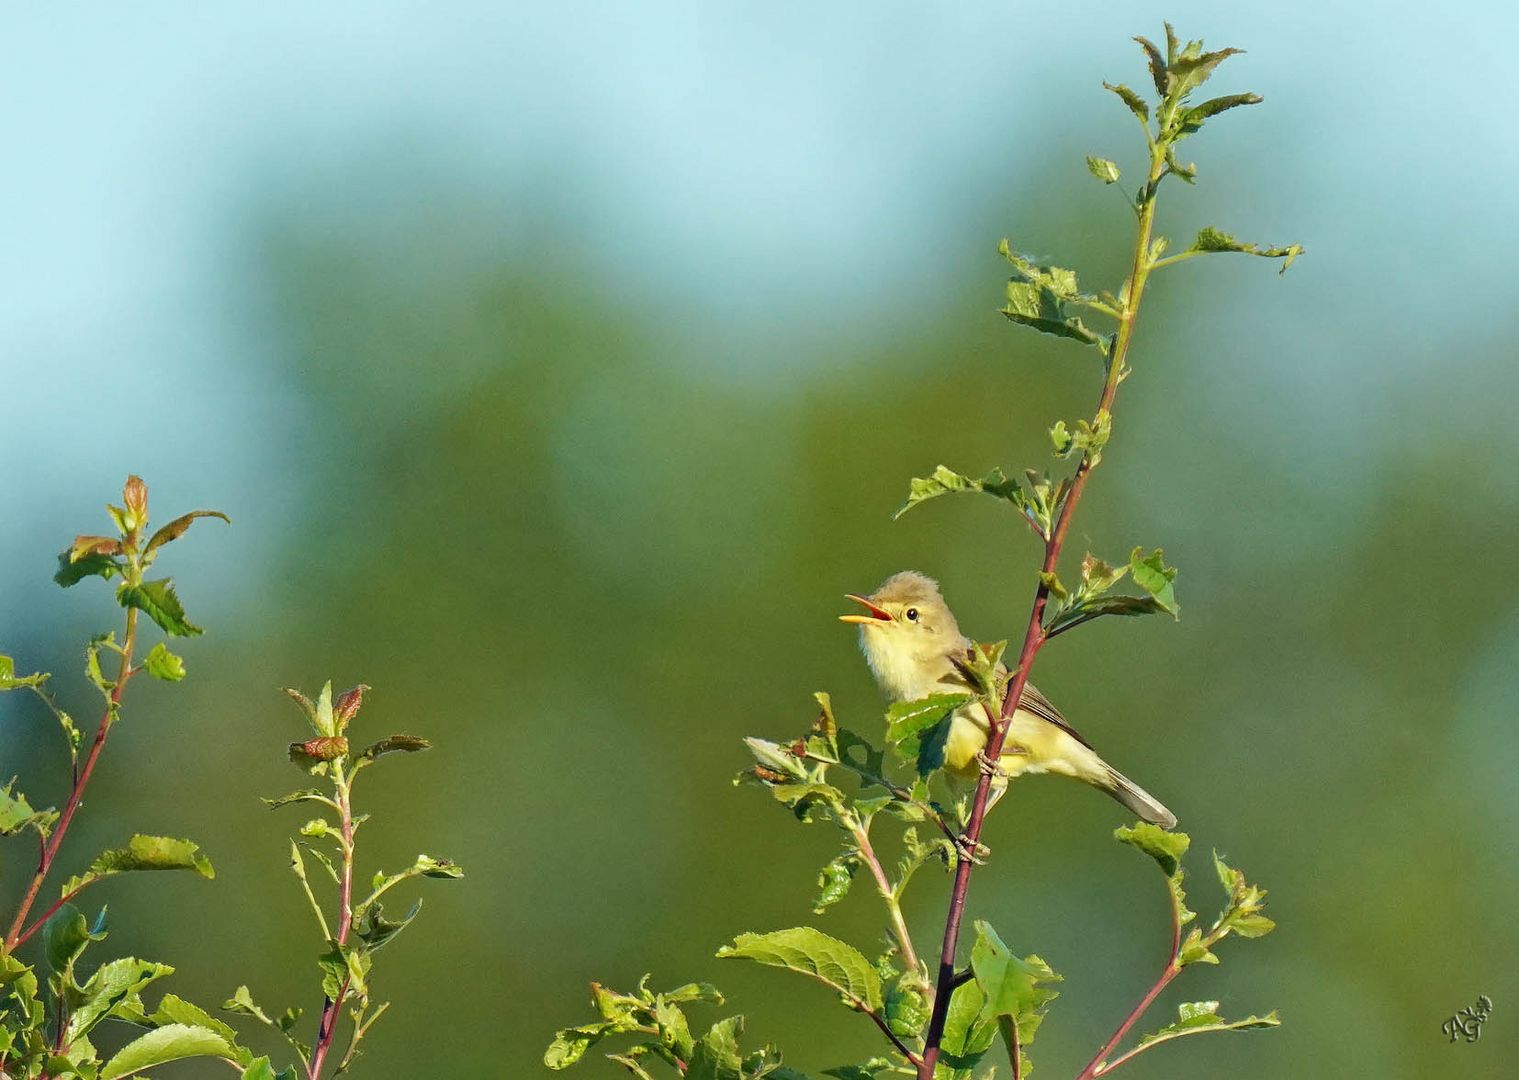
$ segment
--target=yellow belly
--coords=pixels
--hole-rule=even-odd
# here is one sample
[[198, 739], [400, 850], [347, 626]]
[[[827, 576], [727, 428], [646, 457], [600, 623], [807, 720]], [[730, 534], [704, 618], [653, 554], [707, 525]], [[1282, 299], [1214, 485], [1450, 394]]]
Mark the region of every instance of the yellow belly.
[[[1059, 727], [1021, 708], [1014, 714], [999, 762], [1001, 770], [1007, 777], [1046, 772], [1071, 776], [1091, 782], [1106, 782], [1106, 769], [1098, 755]], [[946, 768], [966, 778], [974, 778], [981, 768], [976, 756], [987, 746], [989, 725], [979, 705], [972, 710], [963, 710], [955, 715], [946, 744]]]

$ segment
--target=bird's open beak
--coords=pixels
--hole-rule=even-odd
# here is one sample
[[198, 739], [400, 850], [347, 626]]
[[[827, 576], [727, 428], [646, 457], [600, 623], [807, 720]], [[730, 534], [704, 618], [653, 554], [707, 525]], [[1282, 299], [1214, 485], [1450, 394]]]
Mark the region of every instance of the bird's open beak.
[[881, 622], [889, 622], [894, 621], [892, 615], [865, 597], [855, 594], [846, 594], [846, 598], [862, 605], [867, 609], [867, 614], [847, 614], [839, 616], [839, 620], [844, 622], [869, 625]]

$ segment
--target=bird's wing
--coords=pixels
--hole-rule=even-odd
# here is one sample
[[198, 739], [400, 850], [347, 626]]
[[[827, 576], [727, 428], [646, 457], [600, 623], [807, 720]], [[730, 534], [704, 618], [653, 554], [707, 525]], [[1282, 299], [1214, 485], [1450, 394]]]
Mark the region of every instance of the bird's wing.
[[[1089, 749], [1094, 749], [1088, 741], [1074, 728], [1053, 703], [1040, 692], [1031, 682], [1026, 682], [1020, 700], [1019, 707], [1045, 720], [1061, 729]], [[953, 681], [965, 686], [966, 680], [958, 673], [958, 666], [953, 659], [947, 656], [955, 673], [940, 681]], [[1007, 675], [1006, 665], [998, 663], [998, 673], [1002, 678]], [[964, 643], [964, 648], [970, 648], [971, 644], [968, 639]]]
[[1032, 683], [1025, 683], [1019, 707], [1059, 727], [1087, 748], [1092, 749], [1091, 745], [1081, 734], [1077, 732], [1049, 699], [1044, 696]]

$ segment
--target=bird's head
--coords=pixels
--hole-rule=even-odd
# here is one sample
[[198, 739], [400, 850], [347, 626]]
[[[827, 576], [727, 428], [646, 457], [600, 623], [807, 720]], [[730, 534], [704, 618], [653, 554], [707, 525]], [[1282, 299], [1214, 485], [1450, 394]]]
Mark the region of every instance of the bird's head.
[[874, 674], [890, 696], [900, 699], [923, 697], [947, 666], [946, 654], [960, 646], [963, 639], [954, 616], [943, 599], [936, 581], [914, 571], [904, 571], [891, 576], [871, 596], [848, 594], [848, 598], [861, 605], [866, 611], [838, 616], [843, 621], [861, 626], [861, 647]]

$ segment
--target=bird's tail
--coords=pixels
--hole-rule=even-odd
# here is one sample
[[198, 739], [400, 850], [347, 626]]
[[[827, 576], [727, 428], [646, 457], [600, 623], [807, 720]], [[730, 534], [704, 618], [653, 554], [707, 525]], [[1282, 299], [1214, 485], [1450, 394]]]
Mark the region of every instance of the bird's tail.
[[1177, 820], [1174, 814], [1147, 792], [1115, 769], [1104, 763], [1107, 778], [1111, 786], [1105, 787], [1109, 794], [1144, 821], [1169, 830], [1176, 826]]

